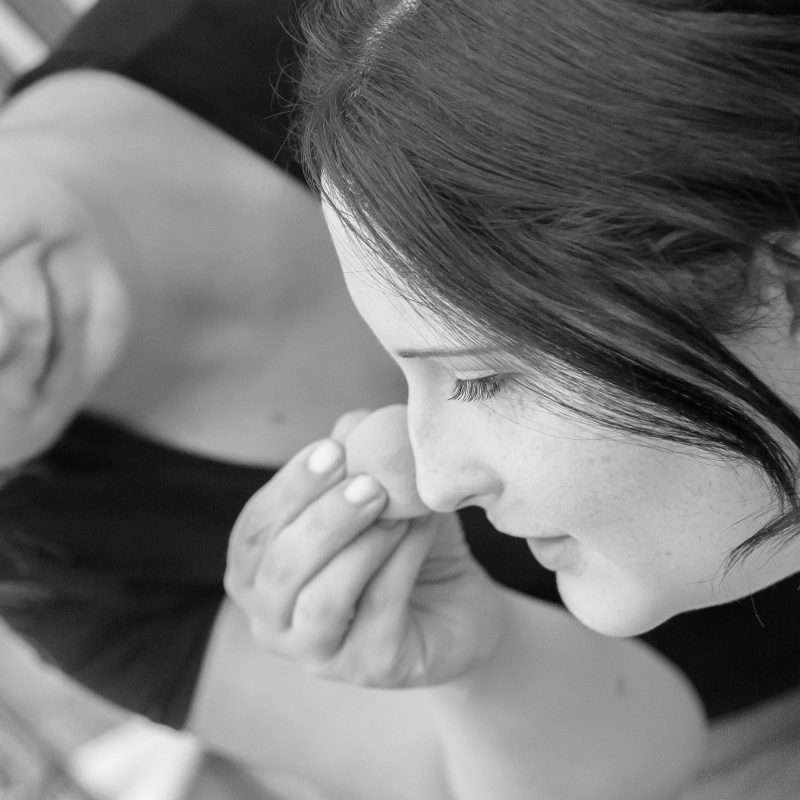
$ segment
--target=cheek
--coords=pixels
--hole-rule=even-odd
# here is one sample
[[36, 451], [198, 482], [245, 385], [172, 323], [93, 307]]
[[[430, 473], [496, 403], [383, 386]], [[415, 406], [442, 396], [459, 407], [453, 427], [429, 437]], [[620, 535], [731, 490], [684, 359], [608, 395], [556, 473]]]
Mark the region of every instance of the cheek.
[[645, 452], [583, 435], [577, 436], [565, 431], [561, 435], [528, 428], [524, 433], [519, 429], [507, 432], [505, 439], [497, 438], [499, 452], [505, 454], [501, 461], [505, 468], [506, 484], [517, 499], [523, 498], [537, 516], [553, 521], [558, 518], [567, 533], [586, 527], [591, 530], [608, 526], [616, 527], [624, 520], [654, 511], [657, 505], [667, 504], [664, 494], [667, 487], [674, 487], [676, 476]]
[[742, 596], [754, 581], [753, 574], [733, 581], [724, 572], [725, 561], [735, 547], [754, 534], [770, 517], [771, 496], [758, 472], [697, 454], [677, 453], [585, 433], [565, 426], [558, 430], [528, 424], [487, 430], [496, 454], [495, 468], [504, 470], [504, 494], [499, 516], [525, 522], [533, 533], [556, 530], [573, 536], [577, 543], [575, 561], [557, 574], [560, 591], [569, 609], [588, 626], [609, 635], [632, 635], [654, 627], [675, 614]]
[[[769, 518], [769, 495], [754, 470], [736, 471], [725, 465], [698, 462], [687, 458], [675, 458], [655, 465], [645, 478], [631, 471], [623, 494], [615, 495], [620, 505], [617, 521], [604, 526], [593, 525], [591, 520], [577, 533], [585, 550], [583, 591], [591, 595], [609, 597], [609, 605], [622, 613], [626, 607], [642, 620], [631, 624], [648, 626], [682, 611], [741, 596], [742, 592], [727, 579], [724, 567], [731, 552], [760, 528]], [[614, 512], [606, 504], [603, 508], [607, 520]]]
[[516, 437], [509, 435], [502, 443], [506, 454], [506, 485], [517, 503], [525, 503], [532, 519], [543, 526], [562, 530], [586, 543], [616, 553], [618, 559], [633, 560], [650, 558], [674, 562], [682, 551], [698, 548], [710, 558], [724, 559], [733, 547], [764, 524], [763, 511], [771, 499], [756, 471], [735, 468], [730, 464], [608, 439], [578, 437], [565, 430], [561, 436], [520, 436], [518, 429]]

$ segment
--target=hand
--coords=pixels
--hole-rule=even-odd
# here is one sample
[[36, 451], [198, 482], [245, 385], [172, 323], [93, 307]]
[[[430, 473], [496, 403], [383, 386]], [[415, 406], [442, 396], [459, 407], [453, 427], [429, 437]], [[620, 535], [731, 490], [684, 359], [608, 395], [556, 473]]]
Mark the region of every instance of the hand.
[[301, 451], [247, 503], [235, 526], [230, 544], [225, 587], [247, 614], [255, 640], [271, 651], [302, 662], [308, 670], [319, 676], [368, 686], [399, 687], [430, 685], [455, 679], [492, 654], [499, 631], [500, 592], [469, 555], [456, 515], [431, 514], [412, 520], [379, 521], [379, 517], [387, 502], [386, 492], [368, 475], [346, 476], [344, 448], [332, 440], [324, 440]]

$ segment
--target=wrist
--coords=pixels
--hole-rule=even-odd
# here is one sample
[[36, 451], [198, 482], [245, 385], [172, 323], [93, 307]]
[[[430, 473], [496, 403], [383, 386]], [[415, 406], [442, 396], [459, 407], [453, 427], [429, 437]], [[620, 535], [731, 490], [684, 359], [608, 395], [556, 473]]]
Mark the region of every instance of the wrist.
[[493, 584], [491, 624], [487, 624], [480, 642], [476, 644], [473, 658], [460, 673], [451, 680], [432, 688], [434, 702], [450, 703], [476, 699], [487, 700], [498, 691], [505, 695], [509, 687], [521, 677], [520, 669], [531, 670], [530, 648], [520, 647], [520, 635], [524, 640], [526, 633], [512, 593]]

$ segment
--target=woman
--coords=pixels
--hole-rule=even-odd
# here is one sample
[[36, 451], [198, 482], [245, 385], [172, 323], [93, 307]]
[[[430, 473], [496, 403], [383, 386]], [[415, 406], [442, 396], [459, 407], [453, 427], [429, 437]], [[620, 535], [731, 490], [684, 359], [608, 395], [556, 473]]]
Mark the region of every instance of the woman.
[[[299, 164], [286, 142], [294, 93], [287, 73], [295, 58], [296, 4], [216, 0], [100, 0], [42, 65], [17, 81], [0, 117], [0, 153], [4, 157], [0, 275], [6, 333], [4, 369], [0, 370], [0, 463], [11, 471], [36, 450], [46, 451], [0, 494], [0, 524], [4, 533], [2, 613], [51, 660], [107, 697], [173, 726], [185, 725], [208, 637], [223, 599], [224, 558], [230, 527], [246, 500], [307, 437], [326, 433], [340, 410], [354, 404], [377, 405], [403, 395], [398, 375], [370, 340], [329, 264], [335, 258], [316, 202], [305, 189]], [[750, 705], [785, 690], [788, 678], [773, 666], [777, 655], [800, 644], [773, 640], [770, 648], [756, 648], [766, 630], [753, 622], [747, 636], [730, 636], [753, 617], [750, 608], [730, 607], [661, 628], [648, 638], [687, 672], [712, 717]], [[471, 549], [497, 581], [528, 594], [555, 600], [554, 580], [545, 570], [531, 570], [524, 542], [493, 537], [484, 518], [468, 508], [462, 515]], [[69, 338], [71, 358], [50, 345], [47, 333], [47, 258], [73, 279], [91, 308], [85, 337]], [[734, 658], [744, 666], [728, 681], [721, 681], [712, 665]], [[46, 357], [60, 380], [40, 381], [43, 392], [30, 392]], [[793, 595], [788, 589], [757, 601], [760, 613]], [[287, 273], [302, 291], [280, 294]], [[18, 604], [22, 585], [40, 601]]]
[[[304, 80], [304, 146], [352, 297], [377, 337], [401, 367], [409, 385], [408, 424], [420, 497], [440, 515], [412, 521], [387, 538], [371, 528], [387, 498], [376, 484], [356, 502], [342, 460], [335, 446], [322, 479], [299, 457], [256, 498], [232, 545], [228, 586], [251, 616], [255, 633], [270, 650], [304, 661], [314, 673], [339, 680], [398, 687], [423, 686], [454, 797], [551, 797], [670, 797], [697, 767], [698, 722], [684, 693], [631, 643], [598, 637], [543, 609], [525, 608], [487, 581], [461, 548], [449, 512], [468, 504], [482, 505], [500, 530], [527, 541], [536, 558], [555, 572], [562, 597], [575, 618], [600, 635], [638, 634], [681, 612], [728, 602], [794, 577], [800, 568], [800, 540], [796, 536], [800, 393], [797, 389], [796, 180], [797, 46], [800, 18], [784, 3], [475, 3], [351, 2], [322, 9], [309, 25], [310, 54]], [[282, 522], [259, 526], [257, 514], [283, 501]], [[311, 554], [302, 546], [313, 529], [319, 548]]]

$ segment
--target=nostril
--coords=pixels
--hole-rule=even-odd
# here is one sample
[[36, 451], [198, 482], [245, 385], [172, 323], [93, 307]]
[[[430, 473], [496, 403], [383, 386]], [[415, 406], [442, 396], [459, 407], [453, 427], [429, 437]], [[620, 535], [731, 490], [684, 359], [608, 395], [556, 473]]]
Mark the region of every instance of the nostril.
[[501, 484], [493, 473], [484, 469], [457, 465], [451, 462], [444, 462], [433, 465], [426, 459], [417, 460], [417, 491], [423, 503], [434, 511], [441, 513], [448, 513], [470, 506], [483, 506], [499, 497], [502, 492]]
[[417, 492], [424, 505], [436, 512], [445, 513], [456, 510], [460, 503], [460, 498], [454, 490], [454, 486], [452, 482], [437, 480], [431, 480], [428, 473], [422, 474], [417, 470]]

